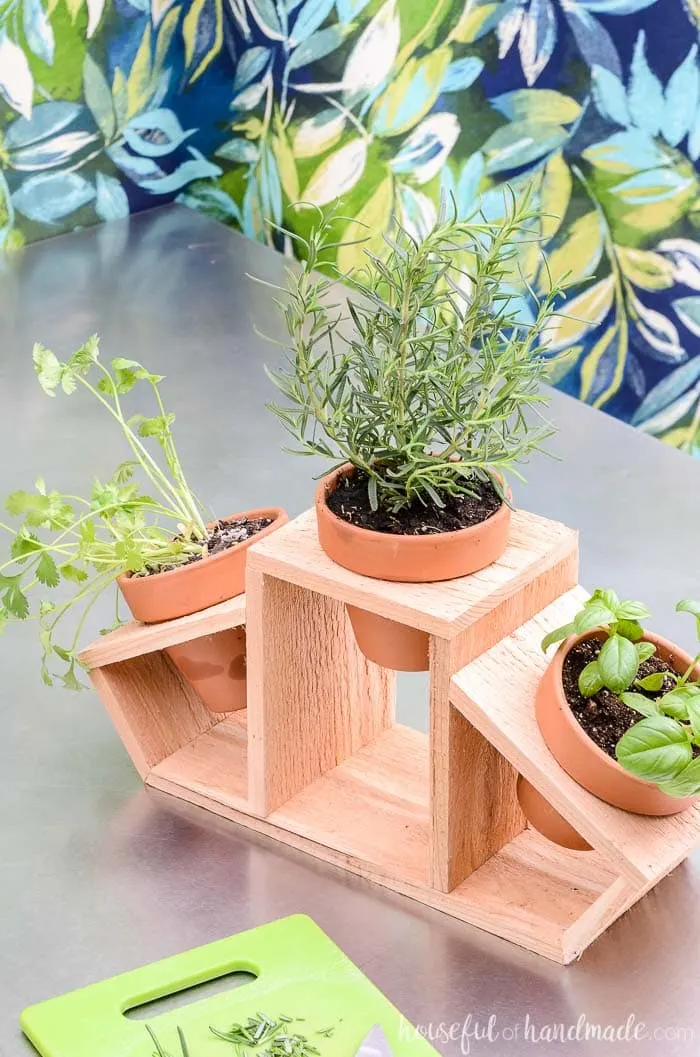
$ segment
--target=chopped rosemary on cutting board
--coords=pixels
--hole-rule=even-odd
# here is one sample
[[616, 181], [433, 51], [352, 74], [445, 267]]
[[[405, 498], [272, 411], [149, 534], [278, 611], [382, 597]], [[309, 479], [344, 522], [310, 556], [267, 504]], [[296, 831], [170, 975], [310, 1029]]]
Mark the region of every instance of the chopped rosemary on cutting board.
[[[249, 1017], [245, 1024], [233, 1024], [226, 1032], [210, 1026], [211, 1033], [223, 1041], [230, 1042], [236, 1049], [236, 1057], [321, 1057], [321, 1052], [306, 1035], [292, 1029], [290, 1025], [303, 1022], [304, 1018], [296, 1018], [282, 1014], [275, 1018], [258, 1012], [255, 1016]], [[172, 1057], [162, 1047], [151, 1028], [146, 1026], [156, 1047], [155, 1057]], [[181, 1057], [198, 1057], [189, 1050], [182, 1032], [178, 1027], [178, 1034], [181, 1050]], [[335, 1029], [334, 1026], [328, 1026], [312, 1033], [320, 1038], [331, 1038]], [[248, 1050], [254, 1050], [255, 1054], [248, 1054]]]

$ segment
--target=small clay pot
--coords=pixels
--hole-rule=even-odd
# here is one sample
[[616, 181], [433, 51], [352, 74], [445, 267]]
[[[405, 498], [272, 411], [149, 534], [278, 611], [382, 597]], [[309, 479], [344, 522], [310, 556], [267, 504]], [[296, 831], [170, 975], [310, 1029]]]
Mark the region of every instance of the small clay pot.
[[539, 793], [537, 789], [520, 774], [517, 783], [517, 795], [521, 810], [532, 826], [551, 841], [563, 847], [577, 851], [589, 851], [592, 847], [551, 804]]
[[[334, 561], [352, 571], [375, 579], [409, 583], [426, 583], [450, 580], [471, 574], [498, 560], [507, 546], [511, 515], [510, 507], [504, 502], [497, 512], [480, 524], [455, 531], [419, 536], [379, 532], [356, 526], [336, 516], [328, 506], [327, 497], [338, 485], [340, 478], [355, 472], [351, 464], [345, 464], [321, 480], [316, 490], [315, 503], [319, 541], [326, 554]], [[360, 647], [369, 659], [382, 666], [404, 671], [428, 670], [428, 634], [352, 606], [347, 608]]]
[[[159, 623], [194, 613], [235, 597], [245, 591], [245, 567], [248, 548], [286, 523], [289, 517], [280, 507], [255, 509], [232, 515], [225, 520], [272, 518], [272, 523], [242, 542], [196, 562], [150, 576], [136, 577], [125, 574], [117, 577], [117, 583], [135, 619], [147, 623]], [[245, 649], [245, 630], [240, 627], [193, 639], [165, 650], [169, 657], [211, 711], [219, 713], [237, 710], [246, 706]]]
[[[288, 519], [286, 512], [279, 507], [254, 509], [231, 515], [226, 521], [247, 519], [272, 518], [272, 523], [246, 540], [201, 560], [153, 575], [135, 577], [125, 573], [117, 578], [117, 583], [135, 619], [145, 623], [159, 623], [194, 613], [237, 596], [245, 591], [245, 566], [247, 549], [286, 523]], [[207, 528], [213, 527], [215, 523], [210, 523]]]
[[169, 647], [166, 651], [169, 657], [209, 709], [214, 712], [224, 713], [247, 708], [246, 659], [246, 633], [244, 627], [238, 627], [194, 639], [182, 644]]
[[[640, 815], [665, 816], [680, 813], [696, 802], [699, 797], [677, 798], [663, 793], [657, 786], [630, 773], [609, 756], [590, 739], [573, 714], [564, 693], [562, 678], [563, 663], [570, 650], [580, 642], [595, 638], [602, 640], [605, 634], [597, 629], [581, 635], [569, 637], [558, 649], [540, 681], [536, 696], [536, 713], [538, 724], [548, 747], [562, 768], [584, 788], [611, 805]], [[647, 632], [643, 639], [655, 645], [657, 655], [681, 674], [692, 662], [692, 658], [668, 640]], [[530, 823], [547, 836], [553, 833], [552, 822], [538, 806], [535, 798], [527, 798], [520, 803]], [[563, 841], [552, 834], [552, 839], [569, 847], [575, 847], [575, 840], [586, 843], [562, 818], [570, 832]], [[545, 802], [548, 812], [553, 810]]]

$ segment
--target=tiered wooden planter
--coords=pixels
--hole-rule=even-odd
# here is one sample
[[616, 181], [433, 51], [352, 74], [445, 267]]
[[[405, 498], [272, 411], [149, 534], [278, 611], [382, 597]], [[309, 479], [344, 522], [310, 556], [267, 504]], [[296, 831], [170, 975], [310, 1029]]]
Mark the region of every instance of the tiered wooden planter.
[[[524, 512], [514, 513], [510, 543], [500, 562], [472, 576], [440, 584], [398, 584], [363, 578], [331, 562], [318, 544], [314, 514], [310, 511], [249, 550], [246, 596], [161, 626], [126, 625], [87, 648], [81, 656], [136, 766], [146, 783], [404, 894], [561, 963], [570, 962], [631, 905], [688, 855], [700, 835], [700, 806], [671, 819], [635, 816], [604, 804], [570, 779], [547, 751], [534, 718], [535, 689], [547, 663], [539, 647], [544, 633], [570, 620], [586, 594], [577, 585], [577, 534], [565, 526]], [[394, 723], [395, 675], [368, 662], [358, 650], [344, 609], [347, 602], [425, 631], [430, 635], [430, 736]], [[248, 643], [248, 704], [245, 710], [218, 716], [206, 710], [162, 652], [168, 646], [245, 623]], [[565, 851], [526, 827], [514, 790], [521, 772], [595, 848], [588, 852]]]

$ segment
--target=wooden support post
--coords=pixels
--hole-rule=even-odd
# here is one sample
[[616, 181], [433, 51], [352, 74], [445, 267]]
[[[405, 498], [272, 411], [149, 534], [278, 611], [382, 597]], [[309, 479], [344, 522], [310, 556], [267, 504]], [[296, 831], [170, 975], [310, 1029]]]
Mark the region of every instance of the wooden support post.
[[526, 827], [516, 796], [517, 773], [509, 763], [450, 703], [450, 680], [454, 647], [451, 642], [433, 637], [431, 641], [430, 681], [432, 828], [431, 853], [433, 887], [440, 891], [449, 893]]
[[368, 662], [357, 648], [343, 603], [263, 573], [251, 553], [247, 572], [248, 638], [249, 783], [251, 808], [256, 814], [267, 815], [380, 735], [393, 722], [394, 698], [394, 675]]
[[106, 706], [111, 718], [141, 777], [145, 778], [152, 768], [214, 725], [221, 717], [207, 710], [197, 695], [186, 683], [164, 653], [156, 652], [109, 664], [90, 671], [91, 680]]

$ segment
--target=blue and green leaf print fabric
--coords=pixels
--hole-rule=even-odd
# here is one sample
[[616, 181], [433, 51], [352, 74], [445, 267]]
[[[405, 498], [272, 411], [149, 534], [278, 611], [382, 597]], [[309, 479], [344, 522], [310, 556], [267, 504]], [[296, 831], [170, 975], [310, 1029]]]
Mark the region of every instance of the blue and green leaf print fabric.
[[[558, 387], [690, 453], [700, 455], [700, 0], [3, 0], [0, 4], [0, 244], [7, 253], [28, 241], [177, 199], [288, 253], [294, 248], [274, 225], [303, 230], [304, 218], [290, 207], [300, 198], [324, 206], [342, 196], [344, 213], [369, 226], [376, 247], [394, 214], [415, 234], [432, 225], [441, 197], [451, 196], [465, 219], [478, 209], [496, 221], [504, 208], [504, 188], [535, 179], [548, 269], [555, 275], [570, 273], [566, 309], [549, 336]], [[524, 240], [519, 267], [535, 290], [547, 281], [547, 269], [535, 245]], [[338, 265], [352, 267], [359, 248], [340, 248]]]

